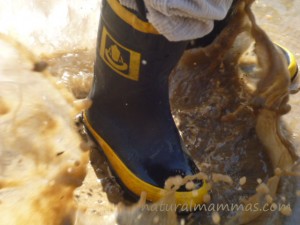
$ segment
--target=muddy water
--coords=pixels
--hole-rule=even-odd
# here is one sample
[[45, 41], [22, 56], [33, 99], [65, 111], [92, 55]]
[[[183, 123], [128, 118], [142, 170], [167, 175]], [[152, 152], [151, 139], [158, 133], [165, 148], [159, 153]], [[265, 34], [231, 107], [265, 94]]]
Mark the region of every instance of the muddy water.
[[[261, 0], [263, 1], [257, 1], [253, 6], [255, 12], [257, 16], [258, 21], [261, 26], [270, 36], [273, 40], [282, 45], [287, 47], [294, 53], [296, 58], [299, 64], [300, 56], [300, 45], [299, 41], [300, 31], [300, 27], [297, 25], [300, 18], [299, 12], [300, 6], [300, 1], [291, 1], [287, 0], [273, 1]], [[300, 94], [292, 95], [291, 94], [289, 103], [291, 104], [292, 108], [291, 112], [287, 115], [283, 117], [283, 119], [287, 128], [290, 132], [290, 136], [289, 139], [293, 142], [296, 147], [295, 149], [298, 155], [300, 155], [300, 112]], [[299, 217], [295, 216], [300, 214], [300, 209], [299, 196], [297, 202], [294, 207], [294, 216], [287, 219], [287, 224], [297, 224], [299, 221]], [[298, 183], [297, 188], [300, 189], [299, 177], [296, 182]], [[295, 88], [299, 88], [297, 84]]]
[[[232, 176], [235, 185], [242, 176], [247, 176], [246, 186], [241, 187], [237, 185], [232, 187], [224, 186], [218, 186], [213, 201], [229, 202], [238, 202], [243, 198], [254, 193], [258, 178], [265, 182], [274, 172], [266, 153], [266, 149], [258, 139], [255, 130], [255, 116], [252, 110], [246, 107], [241, 110], [233, 122], [231, 116], [225, 117], [237, 109], [248, 97], [238, 84], [236, 79], [231, 74], [236, 68], [229, 63], [232, 58], [228, 58], [217, 68], [219, 73], [212, 73], [211, 76], [189, 74], [189, 77], [178, 77], [174, 75], [171, 81], [171, 92], [174, 115], [188, 149], [195, 159], [200, 164], [204, 162], [211, 164], [210, 171], [226, 173]], [[273, 3], [266, 1], [258, 1], [253, 5], [260, 22], [275, 41], [288, 47], [299, 57], [299, 43], [297, 47], [296, 39], [300, 31], [290, 26], [290, 21], [297, 21], [297, 10], [300, 6], [296, 1], [277, 1]], [[77, 97], [84, 97], [88, 91], [91, 82], [93, 57], [90, 52], [81, 52], [63, 54], [47, 60], [51, 66], [50, 70], [58, 75], [63, 73], [62, 80]], [[109, 178], [108, 173], [99, 167], [99, 163], [93, 163], [102, 158], [98, 153], [93, 153], [91, 160], [98, 177], [104, 185], [104, 189], [107, 190], [108, 198], [115, 195], [114, 189], [119, 190], [113, 179]], [[292, 127], [293, 133], [289, 135], [295, 143], [299, 144], [298, 120], [300, 110], [297, 105], [300, 100], [298, 95], [291, 98], [292, 112], [285, 117], [287, 127]], [[85, 193], [93, 199], [95, 195], [90, 191], [86, 191], [100, 186], [95, 175], [87, 178], [85, 185], [79, 192], [78, 199], [86, 202]], [[104, 197], [99, 200], [99, 204], [89, 205], [91, 214], [99, 213], [97, 208]], [[202, 217], [201, 213], [195, 215], [188, 221], [198, 224], [198, 217]], [[110, 201], [116, 202], [121, 201], [121, 197]], [[222, 126], [218, 126], [221, 118]], [[202, 90], [197, 93], [193, 90]], [[93, 173], [92, 166], [89, 172]], [[233, 96], [240, 96], [234, 99]], [[279, 33], [278, 28], [282, 28]]]
[[[254, 9], [258, 17], [258, 21], [261, 26], [270, 36], [273, 40], [282, 45], [287, 47], [294, 53], [297, 60], [299, 63], [300, 55], [300, 42], [299, 44], [300, 29], [297, 25], [300, 17], [299, 13], [300, 3], [299, 1], [280, 0], [282, 1], [275, 1], [271, 4], [267, 1], [259, 1], [254, 5]], [[297, 144], [298, 154], [300, 154], [299, 149], [300, 140], [299, 136], [300, 132], [300, 127], [297, 122], [300, 118], [298, 113], [300, 109], [299, 108], [300, 99], [299, 95], [292, 95], [290, 99], [290, 103], [292, 104], [293, 108], [290, 115], [287, 117], [285, 117], [286, 121], [291, 128], [294, 132], [292, 136], [293, 141]]]
[[[259, 1], [254, 5], [254, 9], [258, 17], [258, 21], [262, 28], [267, 31], [271, 38], [278, 43], [290, 49], [294, 53], [298, 63], [300, 59], [300, 45], [299, 41], [300, 31], [300, 27], [297, 25], [300, 17], [299, 13], [300, 5], [300, 1], [294, 1], [282, 0], [272, 2], [272, 4], [267, 1]], [[299, 124], [300, 116], [299, 117], [300, 108], [299, 107], [300, 99], [299, 95], [292, 95], [290, 98], [290, 103], [292, 106], [292, 110], [290, 114], [284, 118], [287, 124], [293, 131], [291, 138], [297, 146], [297, 151], [300, 155], [300, 128]]]

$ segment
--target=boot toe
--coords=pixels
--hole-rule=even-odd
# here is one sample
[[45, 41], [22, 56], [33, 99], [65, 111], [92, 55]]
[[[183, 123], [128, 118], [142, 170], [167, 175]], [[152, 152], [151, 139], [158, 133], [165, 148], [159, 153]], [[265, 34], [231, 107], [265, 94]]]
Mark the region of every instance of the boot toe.
[[[165, 187], [165, 182], [171, 177], [179, 177], [183, 178], [186, 176], [197, 174], [199, 171], [193, 161], [189, 159], [189, 157], [180, 150], [180, 154], [176, 154], [176, 157], [157, 154], [154, 158], [150, 159], [131, 157], [124, 159], [124, 157], [120, 157], [114, 149], [92, 128], [84, 113], [84, 123], [87, 129], [87, 130], [99, 145], [107, 158], [112, 170], [120, 182], [123, 187], [131, 193], [138, 197], [144, 192], [147, 194], [147, 201], [155, 202], [161, 199], [169, 192]], [[193, 207], [197, 207], [197, 205], [202, 204], [204, 195], [206, 195], [208, 191], [204, 180], [194, 180], [194, 188], [191, 190], [187, 189], [185, 185], [182, 185], [175, 191], [176, 205], [183, 205], [191, 211], [193, 211]]]

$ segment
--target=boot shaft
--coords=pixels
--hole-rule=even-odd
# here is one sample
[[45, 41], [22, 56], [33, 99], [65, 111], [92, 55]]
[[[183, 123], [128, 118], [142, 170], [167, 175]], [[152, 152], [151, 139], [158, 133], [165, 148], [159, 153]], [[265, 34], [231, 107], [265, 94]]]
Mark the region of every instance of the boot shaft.
[[126, 101], [133, 101], [132, 97], [136, 92], [140, 93], [140, 98], [144, 98], [149, 99], [153, 102], [162, 101], [168, 101], [168, 78], [172, 69], [178, 61], [187, 45], [187, 42], [171, 42], [161, 35], [146, 21], [139, 18], [137, 14], [122, 6], [115, 0], [103, 0], [103, 4], [98, 33], [98, 37], [95, 68], [95, 74], [93, 91], [90, 96], [92, 99], [106, 98], [108, 101], [130, 103]]

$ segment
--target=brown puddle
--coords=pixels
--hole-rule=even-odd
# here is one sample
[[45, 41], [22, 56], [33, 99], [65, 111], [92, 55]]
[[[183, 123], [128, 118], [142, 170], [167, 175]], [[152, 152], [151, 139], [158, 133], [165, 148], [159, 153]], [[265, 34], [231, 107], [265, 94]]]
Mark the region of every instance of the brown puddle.
[[[61, 80], [58, 84], [46, 81], [54, 78], [30, 71], [36, 63], [32, 56], [23, 57], [24, 65], [17, 67], [9, 61], [2, 63], [0, 88], [1, 160], [1, 171], [0, 209], [2, 220], [0, 224], [114, 224], [116, 216], [120, 224], [175, 224], [177, 219], [178, 224], [210, 224], [218, 222], [218, 213], [221, 217], [221, 224], [240, 224], [259, 217], [250, 224], [281, 224], [287, 217], [283, 215], [289, 213], [276, 211], [270, 213], [252, 212], [220, 211], [216, 214], [202, 211], [193, 214], [176, 216], [175, 211], [161, 212], [142, 210], [143, 201], [139, 206], [121, 208], [117, 214], [116, 206], [110, 203], [124, 202], [120, 190], [107, 171], [104, 158], [93, 149], [90, 155], [91, 165], [88, 166], [87, 175], [84, 180], [87, 152], [79, 149], [87, 150], [91, 148], [87, 143], [80, 145], [81, 141], [71, 119], [81, 108], [72, 104], [73, 100], [59, 83], [65, 84], [70, 91], [78, 98], [85, 97], [90, 86], [92, 73], [91, 62], [93, 58], [89, 52], [79, 51], [44, 59], [50, 64], [49, 71]], [[288, 93], [289, 77], [284, 60], [261, 30], [254, 25], [251, 13], [248, 9], [250, 2], [245, 0], [240, 2], [240, 10], [236, 12], [236, 17], [213, 44], [204, 49], [193, 50], [186, 53], [172, 75], [170, 82], [170, 93], [174, 117], [190, 153], [207, 174], [218, 173], [229, 175], [234, 183], [217, 182], [213, 184], [211, 203], [239, 203], [256, 193], [259, 177], [264, 184], [273, 175], [276, 168], [280, 168], [282, 176], [280, 180], [279, 169], [268, 188], [260, 187], [252, 202], [268, 200], [267, 196], [277, 203], [293, 203], [296, 199], [297, 182], [299, 178], [295, 176], [284, 176], [291, 171], [290, 165], [296, 158], [293, 147], [281, 133], [284, 123], [279, 124], [280, 115], [288, 110], [285, 97]], [[254, 40], [256, 41], [255, 53], [244, 54]], [[10, 75], [15, 71], [24, 73], [33, 80], [21, 79], [18, 74]], [[172, 196], [157, 204], [174, 204]], [[291, 131], [285, 129], [284, 135], [289, 136]], [[239, 179], [246, 176], [245, 184]], [[294, 211], [292, 218], [299, 219]], [[35, 93], [30, 89], [36, 86]], [[252, 19], [249, 24], [248, 16]], [[72, 196], [75, 189], [74, 201]], [[79, 189], [75, 190], [83, 182]]]

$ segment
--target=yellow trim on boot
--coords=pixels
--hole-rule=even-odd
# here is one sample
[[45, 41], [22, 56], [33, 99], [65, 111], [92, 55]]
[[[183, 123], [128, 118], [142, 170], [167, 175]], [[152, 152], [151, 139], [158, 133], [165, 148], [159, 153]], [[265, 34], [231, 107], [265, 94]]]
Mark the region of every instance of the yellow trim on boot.
[[[96, 140], [101, 147], [109, 161], [114, 170], [117, 174], [119, 178], [126, 187], [137, 196], [140, 196], [143, 191], [147, 193], [146, 199], [150, 201], [155, 202], [159, 200], [166, 194], [166, 190], [152, 185], [142, 180], [132, 173], [129, 169], [115, 153], [114, 151], [104, 139], [93, 129], [88, 120], [85, 111], [83, 114], [85, 124]], [[185, 192], [175, 192], [176, 203], [178, 207], [182, 206], [186, 209], [197, 209], [201, 203], [203, 205], [203, 197], [208, 191], [204, 180], [202, 187], [196, 190]]]
[[159, 34], [159, 33], [151, 24], [140, 19], [139, 18], [124, 7], [116, 0], [107, 0], [108, 3], [114, 12], [124, 21], [137, 30], [141, 32], [155, 34]]
[[288, 68], [290, 75], [291, 79], [292, 79], [297, 75], [298, 67], [295, 56], [286, 48], [281, 45], [280, 46], [277, 42], [276, 45], [277, 45], [281, 48], [288, 54], [289, 60], [290, 61], [288, 67]]

